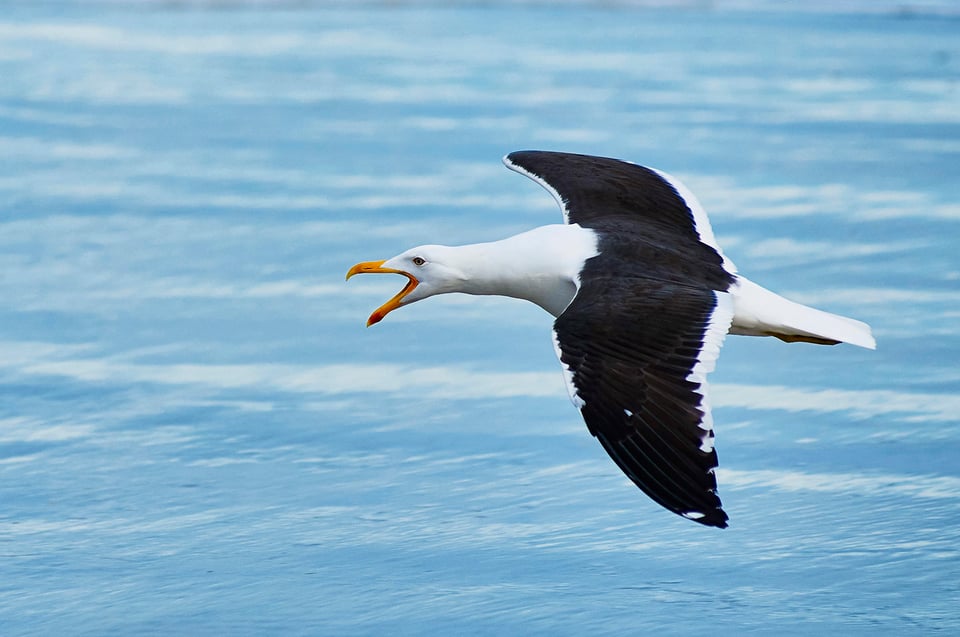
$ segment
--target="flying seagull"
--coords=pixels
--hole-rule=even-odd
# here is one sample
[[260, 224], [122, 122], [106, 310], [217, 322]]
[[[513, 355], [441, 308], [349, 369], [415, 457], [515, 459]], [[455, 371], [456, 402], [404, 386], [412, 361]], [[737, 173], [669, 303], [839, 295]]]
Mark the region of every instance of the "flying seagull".
[[506, 166], [543, 186], [559, 204], [566, 223], [542, 226], [499, 241], [459, 246], [424, 245], [384, 261], [359, 262], [348, 271], [347, 278], [359, 273], [397, 273], [409, 279], [401, 291], [372, 313], [366, 325], [377, 323], [395, 309], [437, 294], [456, 292], [514, 297], [534, 302], [555, 317], [553, 339], [569, 394], [589, 429], [621, 470], [648, 496], [668, 510], [707, 526], [726, 527], [728, 519], [717, 493], [713, 422], [707, 392], [706, 376], [714, 367], [725, 335], [774, 336], [782, 340], [830, 345], [844, 342], [874, 350], [875, 341], [867, 324], [792, 302], [742, 277], [718, 246], [703, 207], [679, 180], [657, 170], [615, 159], [547, 151], [517, 151], [503, 158]]

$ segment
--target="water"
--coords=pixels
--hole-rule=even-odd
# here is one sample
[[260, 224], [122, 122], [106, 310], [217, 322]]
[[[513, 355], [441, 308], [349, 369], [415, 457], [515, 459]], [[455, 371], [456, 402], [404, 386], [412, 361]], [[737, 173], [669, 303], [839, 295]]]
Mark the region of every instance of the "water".
[[[960, 39], [954, 15], [910, 10], [789, 13], [723, 8], [471, 7], [342, 8], [155, 4], [9, 3], [0, 16], [0, 384], [0, 631], [17, 634], [701, 634], [949, 634], [960, 631], [959, 328]], [[728, 338], [712, 383], [727, 531], [703, 528], [663, 511], [628, 484], [570, 408], [548, 335], [551, 319], [533, 306], [507, 300], [440, 297], [397, 312], [375, 328], [363, 328], [366, 315], [402, 285], [388, 277], [342, 280], [353, 262], [391, 256], [414, 244], [488, 241], [560, 218], [549, 195], [499, 164], [500, 155], [519, 148], [546, 148], [624, 157], [682, 177], [710, 212], [718, 240], [743, 273], [780, 293], [872, 323], [880, 349], [788, 345], [769, 339]]]

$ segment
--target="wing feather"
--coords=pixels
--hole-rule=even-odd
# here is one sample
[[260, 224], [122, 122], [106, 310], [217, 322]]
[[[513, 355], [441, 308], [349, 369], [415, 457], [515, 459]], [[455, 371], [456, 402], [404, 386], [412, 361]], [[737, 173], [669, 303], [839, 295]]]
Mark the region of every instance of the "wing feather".
[[704, 376], [711, 369], [731, 317], [722, 294], [711, 290], [651, 281], [647, 279], [611, 278], [598, 286], [586, 280], [572, 303], [555, 322], [555, 336], [562, 364], [568, 369], [573, 392], [582, 402], [581, 411], [588, 428], [619, 467], [644, 492], [663, 507], [707, 525], [725, 527], [728, 521], [717, 493], [715, 471], [717, 461]]
[[735, 281], [736, 269], [721, 253], [704, 210], [687, 188], [665, 173], [615, 159], [545, 151], [517, 151], [504, 158], [505, 165], [542, 185], [559, 204], [566, 222], [593, 230], [599, 238], [597, 255], [587, 260], [581, 271], [577, 295], [554, 324], [554, 341], [572, 400], [581, 411], [588, 428], [623, 472], [655, 501], [670, 510], [707, 525], [725, 527], [728, 520], [718, 497], [715, 473], [717, 462], [706, 382], [732, 320], [732, 303], [727, 292]]

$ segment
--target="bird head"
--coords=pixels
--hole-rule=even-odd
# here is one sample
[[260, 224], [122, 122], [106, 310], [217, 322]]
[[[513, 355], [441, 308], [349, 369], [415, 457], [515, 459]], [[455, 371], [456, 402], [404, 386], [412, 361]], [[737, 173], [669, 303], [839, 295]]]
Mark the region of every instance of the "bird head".
[[404, 275], [408, 280], [404, 287], [395, 295], [371, 314], [367, 322], [367, 326], [380, 322], [386, 315], [397, 308], [440, 293], [457, 291], [457, 283], [463, 280], [463, 274], [451, 264], [452, 249], [444, 246], [421, 246], [406, 251], [388, 260], [362, 262], [351, 267], [346, 274], [346, 280], [357, 274], [383, 273]]

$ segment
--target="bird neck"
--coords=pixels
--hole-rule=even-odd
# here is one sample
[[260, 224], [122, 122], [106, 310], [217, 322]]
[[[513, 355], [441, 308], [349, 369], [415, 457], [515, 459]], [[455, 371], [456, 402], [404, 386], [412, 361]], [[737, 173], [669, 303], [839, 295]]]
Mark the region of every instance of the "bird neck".
[[585, 260], [597, 254], [597, 240], [594, 232], [575, 225], [562, 225], [558, 224], [540, 227], [499, 241], [455, 247], [450, 250], [463, 276], [456, 291], [479, 295], [499, 295], [527, 300], [536, 304], [555, 316], [559, 316], [571, 301], [579, 288], [579, 276]]

